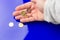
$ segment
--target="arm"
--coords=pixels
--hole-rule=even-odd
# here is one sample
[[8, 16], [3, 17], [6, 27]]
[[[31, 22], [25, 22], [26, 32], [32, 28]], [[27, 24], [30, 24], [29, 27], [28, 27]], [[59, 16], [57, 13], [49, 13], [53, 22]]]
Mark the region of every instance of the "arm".
[[[60, 0], [46, 0], [44, 7], [44, 20], [48, 22], [51, 22], [55, 24], [60, 24]], [[37, 1], [38, 8], [39, 6], [40, 1], [39, 3], [38, 0]]]

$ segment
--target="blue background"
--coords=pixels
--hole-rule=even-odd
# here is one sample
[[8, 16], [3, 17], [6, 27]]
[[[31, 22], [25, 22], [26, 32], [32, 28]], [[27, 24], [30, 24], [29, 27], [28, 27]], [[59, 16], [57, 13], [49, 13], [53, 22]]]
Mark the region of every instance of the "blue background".
[[[0, 0], [0, 40], [24, 40], [25, 36], [27, 35], [29, 31], [28, 30], [28, 25], [24, 25], [24, 26], [25, 27], [21, 28], [17, 25], [20, 23], [16, 21], [12, 15], [12, 14], [15, 10], [15, 7], [19, 5], [23, 4], [23, 0]], [[9, 27], [9, 23], [12, 22], [14, 23], [14, 26], [13, 27]]]
[[[19, 22], [16, 21], [12, 15], [12, 12], [15, 11], [15, 7], [19, 5], [23, 4], [23, 1], [25, 3], [31, 0], [0, 0], [0, 40], [60, 40], [60, 25], [55, 25], [51, 23], [45, 22], [46, 21], [42, 22], [36, 22], [38, 21], [34, 22], [25, 23], [25, 26], [23, 28], [19, 28], [18, 25]], [[8, 22], [13, 22], [14, 23], [14, 27], [10, 28], [8, 24], [10, 23]]]
[[[32, 22], [28, 23], [29, 32], [25, 39], [26, 40], [60, 40], [60, 25], [56, 25], [51, 23], [45, 22]], [[29, 1], [31, 0], [24, 0], [24, 3]]]

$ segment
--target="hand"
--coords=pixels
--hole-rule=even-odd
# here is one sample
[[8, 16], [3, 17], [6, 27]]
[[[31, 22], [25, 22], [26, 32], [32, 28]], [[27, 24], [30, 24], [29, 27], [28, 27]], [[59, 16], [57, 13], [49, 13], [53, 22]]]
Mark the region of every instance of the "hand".
[[31, 1], [36, 3], [36, 5], [43, 14], [44, 12], [44, 7], [46, 0], [31, 0]]
[[[20, 20], [20, 22], [25, 22], [38, 21], [43, 21], [44, 19], [43, 13], [42, 13], [36, 5], [37, 4], [34, 4], [33, 2], [30, 2], [26, 3], [20, 6], [17, 6], [15, 10], [17, 11], [13, 12], [13, 17], [14, 15], [16, 20]], [[27, 9], [28, 8], [32, 9], [31, 10], [31, 13], [30, 13], [25, 14], [29, 17], [25, 18], [21, 15], [21, 11]], [[31, 7], [32, 8], [30, 8], [30, 7]]]

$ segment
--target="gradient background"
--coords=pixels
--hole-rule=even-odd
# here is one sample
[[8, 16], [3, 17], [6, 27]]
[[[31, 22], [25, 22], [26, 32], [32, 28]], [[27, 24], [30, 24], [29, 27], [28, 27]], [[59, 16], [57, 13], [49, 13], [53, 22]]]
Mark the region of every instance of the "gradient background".
[[[16, 21], [12, 15], [13, 11], [15, 11], [15, 7], [19, 5], [23, 4], [23, 0], [0, 0], [0, 40], [24, 40], [24, 39], [28, 32], [28, 25], [26, 25], [22, 28], [19, 28], [18, 25], [19, 22]], [[9, 26], [9, 23], [12, 22], [14, 23], [14, 25], [11, 29]]]
[[[14, 18], [13, 19], [12, 12], [15, 11], [15, 7], [22, 4], [27, 2], [31, 0], [0, 0], [0, 40], [60, 40], [60, 25], [55, 25], [51, 23], [43, 22], [34, 22], [24, 23], [26, 24], [23, 28], [19, 28], [18, 25], [19, 21], [18, 23]], [[14, 27], [10, 28], [8, 24], [10, 23], [8, 22], [13, 22], [14, 23]]]

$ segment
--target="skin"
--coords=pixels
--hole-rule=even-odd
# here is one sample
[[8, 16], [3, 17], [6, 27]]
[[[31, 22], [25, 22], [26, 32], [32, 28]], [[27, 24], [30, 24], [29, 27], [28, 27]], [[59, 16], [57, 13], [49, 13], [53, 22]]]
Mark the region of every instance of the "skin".
[[[41, 5], [40, 9], [38, 6], [37, 8], [37, 3], [29, 2], [22, 5], [20, 5], [16, 7], [14, 12], [13, 13], [13, 17], [14, 15], [16, 20], [21, 20], [19, 21], [24, 23], [25, 22], [38, 21], [43, 21], [44, 19], [43, 8], [44, 10], [43, 5], [44, 7], [44, 1], [39, 0], [41, 1], [40, 7]], [[26, 18], [21, 15], [21, 11], [25, 10], [25, 9], [29, 8], [31, 9], [31, 12], [29, 14], [28, 11], [26, 15], [29, 17], [26, 17]], [[30, 0], [35, 2], [37, 1], [35, 0]]]

